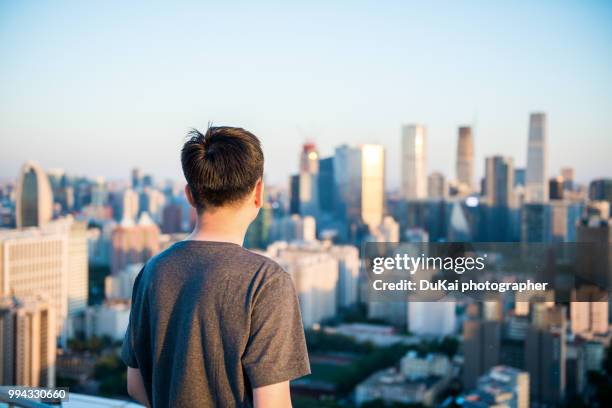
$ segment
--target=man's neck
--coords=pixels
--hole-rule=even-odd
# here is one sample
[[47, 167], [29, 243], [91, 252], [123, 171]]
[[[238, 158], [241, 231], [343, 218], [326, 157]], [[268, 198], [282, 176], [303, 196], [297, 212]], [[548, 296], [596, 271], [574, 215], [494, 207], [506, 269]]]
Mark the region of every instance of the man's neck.
[[237, 214], [231, 214], [221, 210], [217, 210], [214, 214], [208, 214], [204, 213], [197, 218], [195, 227], [192, 233], [185, 238], [187, 240], [206, 241], [225, 242], [237, 244], [242, 246], [248, 225], [249, 224], [240, 220]]

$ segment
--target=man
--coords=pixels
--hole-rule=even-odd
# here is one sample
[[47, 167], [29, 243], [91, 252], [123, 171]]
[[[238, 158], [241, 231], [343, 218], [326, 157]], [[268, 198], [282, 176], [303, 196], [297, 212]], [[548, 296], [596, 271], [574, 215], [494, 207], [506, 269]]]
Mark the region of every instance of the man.
[[122, 350], [122, 358], [128, 366], [127, 383], [129, 394], [144, 405], [155, 407], [291, 407], [289, 380], [309, 374], [310, 370], [297, 296], [290, 276], [270, 259], [242, 248], [245, 232], [258, 213], [263, 201], [263, 155], [259, 141], [253, 134], [240, 128], [210, 127], [204, 136], [194, 129], [183, 147], [181, 157], [183, 171], [187, 181], [185, 195], [198, 214], [195, 229], [187, 238], [149, 260], [134, 282], [130, 320]]

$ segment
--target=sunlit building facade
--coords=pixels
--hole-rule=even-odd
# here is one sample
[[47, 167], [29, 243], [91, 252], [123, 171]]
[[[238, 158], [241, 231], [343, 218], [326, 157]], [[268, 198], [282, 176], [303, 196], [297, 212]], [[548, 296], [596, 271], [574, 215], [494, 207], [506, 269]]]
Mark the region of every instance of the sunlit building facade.
[[401, 165], [402, 194], [403, 198], [410, 200], [427, 198], [427, 134], [425, 125], [414, 124], [416, 125], [407, 125], [402, 128]]

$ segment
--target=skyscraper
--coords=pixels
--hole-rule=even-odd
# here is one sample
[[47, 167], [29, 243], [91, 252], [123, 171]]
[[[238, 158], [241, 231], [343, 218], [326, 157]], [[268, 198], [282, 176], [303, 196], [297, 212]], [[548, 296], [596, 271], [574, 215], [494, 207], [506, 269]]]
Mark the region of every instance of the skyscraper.
[[319, 155], [315, 144], [311, 142], [307, 142], [303, 144], [302, 151], [300, 157], [300, 173], [318, 174], [319, 170]]
[[326, 213], [333, 213], [335, 206], [335, 191], [334, 168], [334, 158], [332, 157], [319, 160], [319, 178], [318, 182], [319, 196], [319, 204], [320, 210]]
[[427, 197], [427, 151], [426, 130], [425, 126], [416, 124], [417, 125], [407, 125], [402, 128], [402, 147], [401, 168], [402, 194], [404, 198], [409, 200], [418, 199], [423, 199]]
[[373, 229], [381, 224], [384, 212], [384, 189], [385, 167], [385, 154], [383, 145], [366, 144], [361, 146], [361, 166], [362, 183], [361, 206], [361, 215], [363, 222]]
[[512, 158], [500, 156], [493, 156], [486, 159], [485, 168], [485, 186], [487, 203], [491, 206], [504, 206], [509, 207], [514, 204], [513, 189], [513, 183], [514, 171]]
[[532, 113], [530, 116], [528, 142], [526, 180], [526, 200], [529, 202], [544, 202], [548, 200], [548, 158], [547, 135], [547, 119], [545, 113]]
[[463, 126], [458, 129], [457, 155], [456, 160], [456, 175], [459, 188], [465, 188], [469, 191], [473, 189], [474, 167], [474, 145], [472, 132], [472, 128], [468, 126]]
[[290, 212], [293, 214], [299, 214], [303, 216], [313, 216], [317, 217], [319, 212], [319, 184], [318, 180], [319, 170], [319, 155], [314, 144], [309, 142], [304, 144], [300, 156], [300, 166], [298, 174], [291, 176], [290, 183]]
[[16, 220], [17, 228], [21, 228], [35, 226], [39, 226], [51, 220], [53, 212], [53, 196], [51, 186], [48, 177], [39, 165], [28, 160], [22, 167], [16, 189]]
[[337, 213], [341, 218], [351, 223], [362, 222], [372, 229], [376, 228], [382, 221], [384, 210], [385, 156], [383, 145], [365, 144], [358, 147], [341, 146], [336, 149], [334, 160], [334, 177], [336, 184], [337, 197], [336, 201]]

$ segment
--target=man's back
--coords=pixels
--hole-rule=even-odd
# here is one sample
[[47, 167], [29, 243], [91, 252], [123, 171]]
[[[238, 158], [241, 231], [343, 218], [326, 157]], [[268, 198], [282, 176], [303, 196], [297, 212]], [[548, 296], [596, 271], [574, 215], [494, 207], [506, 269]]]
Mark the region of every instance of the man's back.
[[150, 260], [138, 277], [134, 287], [130, 323], [121, 355], [128, 366], [140, 369], [149, 400], [154, 407], [176, 406], [213, 407], [252, 406], [252, 389], [300, 377], [310, 372], [299, 308], [293, 284], [288, 274], [272, 261], [232, 243], [204, 241], [182, 241]]

